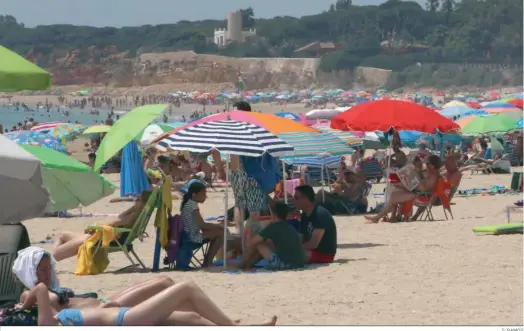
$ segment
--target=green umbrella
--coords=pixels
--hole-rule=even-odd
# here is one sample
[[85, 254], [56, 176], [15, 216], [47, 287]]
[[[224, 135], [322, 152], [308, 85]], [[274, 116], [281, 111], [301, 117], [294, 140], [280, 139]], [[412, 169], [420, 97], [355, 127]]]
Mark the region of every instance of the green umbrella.
[[18, 145], [41, 161], [43, 170], [43, 186], [49, 190], [51, 198], [51, 202], [47, 210], [52, 212], [71, 209], [89, 205], [113, 193], [115, 189], [114, 185], [98, 174], [93, 171], [89, 166], [63, 153], [59, 152], [43, 147], [28, 145]]
[[111, 128], [106, 134], [101, 143], [97, 152], [97, 156], [94, 169], [98, 170], [112, 157], [117, 153], [128, 143], [137, 137], [137, 135], [155, 119], [162, 114], [168, 105], [164, 104], [158, 105], [147, 105], [136, 108], [123, 116], [113, 124]]
[[510, 119], [515, 122], [517, 122], [523, 118], [523, 112], [506, 112], [504, 113], [500, 113], [498, 116], [506, 117]]
[[463, 135], [475, 135], [491, 133], [501, 133], [508, 132], [515, 129], [516, 125], [515, 121], [507, 117], [499, 115], [493, 116], [481, 116], [476, 118], [472, 120], [466, 125], [462, 128], [461, 133]]
[[48, 72], [32, 63], [21, 56], [0, 45], [0, 91], [9, 92], [25, 90], [45, 90], [49, 88], [51, 84], [51, 76]]

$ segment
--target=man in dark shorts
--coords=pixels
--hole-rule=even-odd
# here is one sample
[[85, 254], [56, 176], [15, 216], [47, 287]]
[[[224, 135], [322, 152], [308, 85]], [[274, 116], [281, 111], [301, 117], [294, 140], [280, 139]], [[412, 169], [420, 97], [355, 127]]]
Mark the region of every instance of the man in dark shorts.
[[310, 185], [301, 185], [296, 188], [294, 198], [296, 208], [302, 211], [301, 218], [301, 225], [303, 240], [303, 248], [305, 252], [306, 264], [326, 263], [332, 263], [336, 254], [337, 246], [337, 234], [336, 225], [332, 216], [325, 208], [315, 203], [315, 193], [313, 189]]
[[284, 270], [300, 268], [304, 265], [305, 259], [300, 240], [299, 235], [295, 229], [291, 227], [287, 220], [288, 212], [288, 205], [282, 202], [276, 202], [272, 208], [274, 221], [261, 230], [260, 232], [249, 239], [247, 245], [245, 253], [240, 267], [244, 269], [250, 269], [261, 255], [267, 261], [270, 268], [277, 270]]

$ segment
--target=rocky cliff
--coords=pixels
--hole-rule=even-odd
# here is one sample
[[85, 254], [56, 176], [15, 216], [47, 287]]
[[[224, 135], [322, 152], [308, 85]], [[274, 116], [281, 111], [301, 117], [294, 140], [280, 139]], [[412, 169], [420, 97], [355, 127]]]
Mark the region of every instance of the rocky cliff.
[[390, 71], [371, 68], [360, 68], [354, 72], [342, 72], [330, 74], [317, 72], [321, 59], [311, 58], [233, 58], [214, 55], [202, 55], [189, 51], [184, 52], [144, 53], [133, 59], [126, 59], [127, 53], [119, 53], [114, 46], [101, 49], [90, 47], [87, 52], [82, 53], [78, 50], [72, 50], [62, 54], [56, 53], [45, 59], [40, 54], [31, 54], [31, 56], [53, 73], [53, 85], [77, 85], [102, 84], [118, 87], [145, 86], [159, 84], [222, 84], [233, 85], [241, 76], [247, 89], [265, 89], [307, 88], [312, 86], [333, 87], [349, 86], [356, 81], [360, 86], [371, 87], [383, 86], [388, 78]]

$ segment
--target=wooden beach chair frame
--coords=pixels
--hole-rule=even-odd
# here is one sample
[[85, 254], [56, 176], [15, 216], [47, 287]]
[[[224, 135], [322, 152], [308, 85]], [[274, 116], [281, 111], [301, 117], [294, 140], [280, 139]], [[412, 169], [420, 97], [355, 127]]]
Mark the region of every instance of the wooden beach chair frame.
[[[130, 267], [135, 267], [139, 265], [145, 270], [148, 270], [133, 248], [133, 243], [136, 239], [143, 241], [143, 236], [148, 236], [145, 231], [153, 212], [156, 208], [158, 203], [161, 198], [161, 185], [158, 185], [152, 192], [148, 200], [141, 211], [136, 221], [131, 229], [121, 228], [113, 228], [114, 232], [119, 234], [128, 233], [128, 235], [124, 243], [120, 243], [117, 238], [110, 243], [116, 243], [117, 246], [101, 247], [102, 242], [101, 240], [97, 243], [93, 257], [97, 253], [99, 249], [104, 249], [108, 253], [123, 252], [124, 254], [131, 263], [131, 265], [122, 269]], [[96, 226], [88, 226], [88, 229], [93, 230], [101, 230], [102, 227], [94, 225]], [[131, 254], [136, 259], [137, 263], [132, 259]]]

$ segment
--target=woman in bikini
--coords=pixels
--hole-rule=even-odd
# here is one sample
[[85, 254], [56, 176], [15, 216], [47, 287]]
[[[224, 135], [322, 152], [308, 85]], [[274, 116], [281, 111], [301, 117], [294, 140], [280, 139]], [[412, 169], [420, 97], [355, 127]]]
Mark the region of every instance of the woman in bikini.
[[[91, 237], [94, 232], [86, 229], [83, 234], [65, 231], [58, 234], [56, 242], [52, 252], [56, 261], [60, 261], [77, 255], [79, 247], [84, 243], [84, 241]], [[125, 211], [118, 215], [117, 219], [105, 222], [104, 224], [113, 227], [118, 227], [131, 228], [138, 218], [151, 193], [151, 192], [144, 191], [139, 199], [135, 203], [134, 205]], [[121, 241], [126, 240], [122, 234], [119, 240]]]
[[422, 194], [431, 193], [436, 185], [437, 185], [440, 174], [440, 170], [442, 163], [440, 158], [435, 155], [430, 155], [427, 159], [427, 176], [421, 180], [419, 186], [412, 192], [402, 188], [397, 187], [393, 188], [390, 199], [388, 199], [387, 203], [379, 213], [375, 215], [364, 216], [367, 221], [365, 223], [378, 223], [381, 218], [382, 218], [394, 209], [396, 205], [412, 200], [418, 195]]
[[[170, 326], [177, 325], [193, 325], [210, 326], [214, 325], [229, 326], [239, 325], [239, 323], [232, 320], [222, 312], [200, 288], [194, 282], [186, 282], [171, 286], [158, 294], [140, 303], [134, 307], [93, 308], [77, 309], [64, 309], [57, 313], [51, 308], [48, 289], [45, 284], [41, 283], [31, 290], [22, 308], [31, 307], [36, 303], [38, 307], [38, 326], [153, 326], [166, 325]], [[275, 315], [271, 320], [260, 325], [275, 325], [277, 319]], [[189, 308], [194, 312], [184, 313]]]

